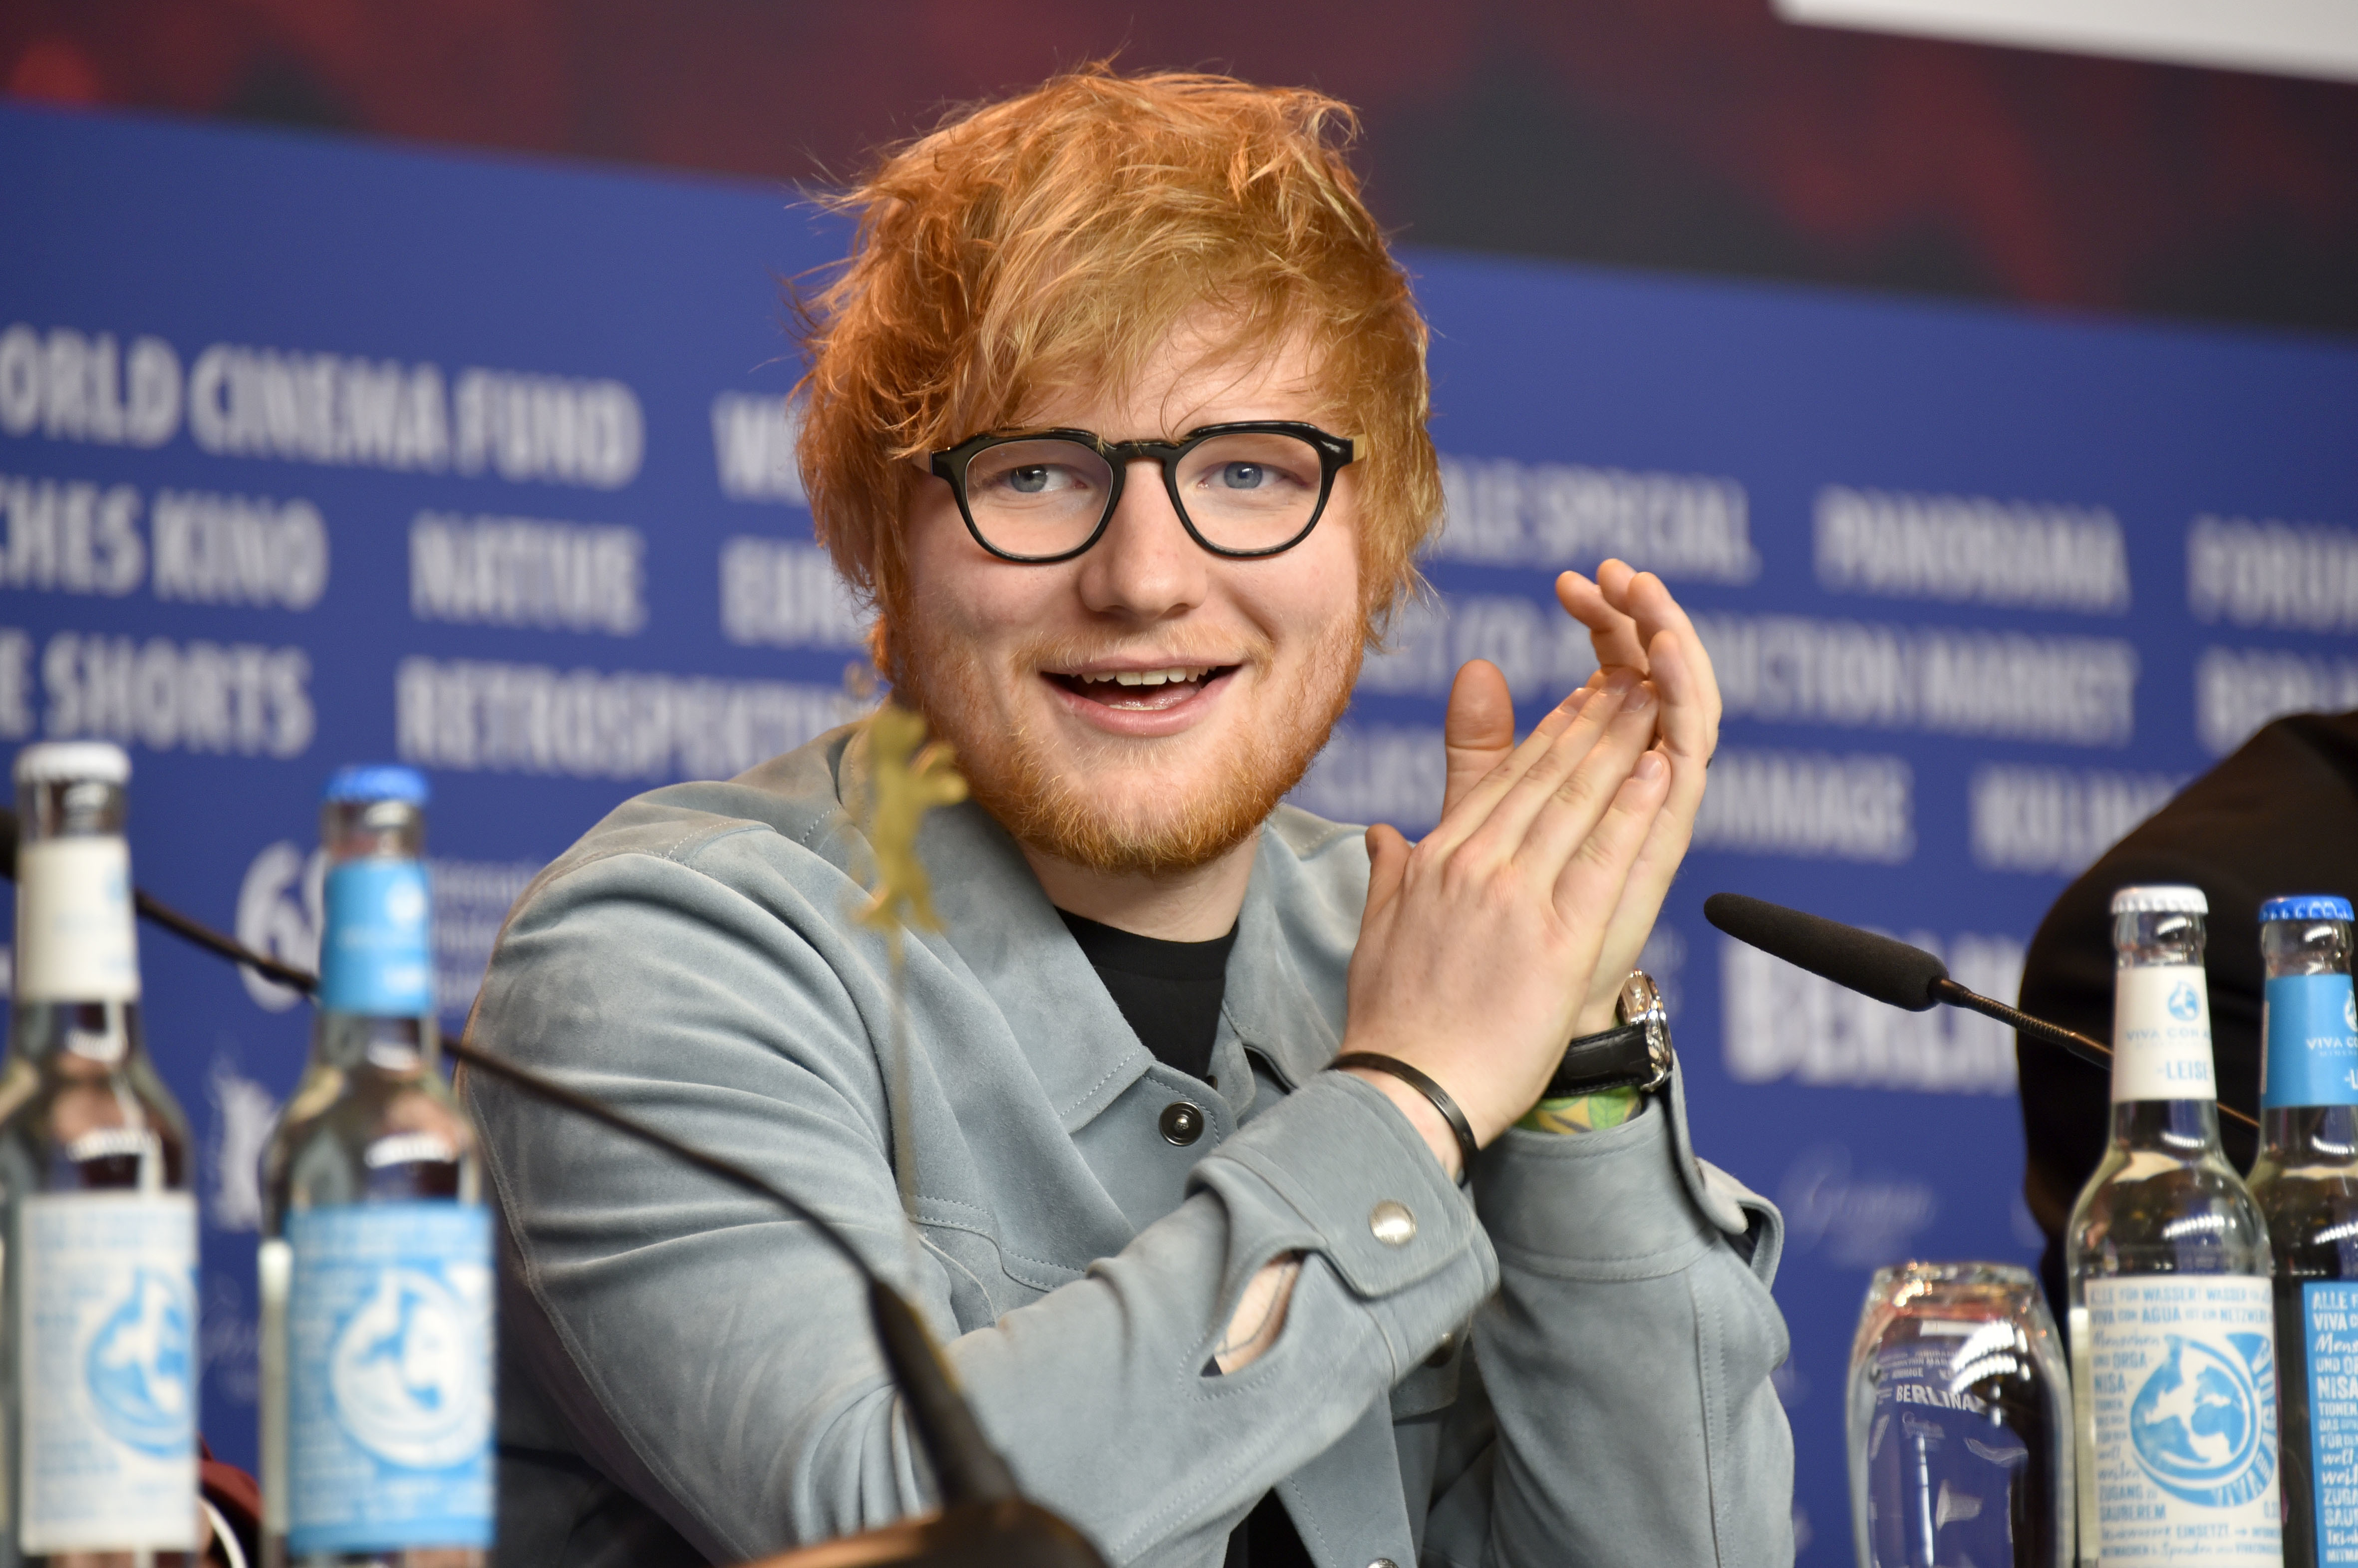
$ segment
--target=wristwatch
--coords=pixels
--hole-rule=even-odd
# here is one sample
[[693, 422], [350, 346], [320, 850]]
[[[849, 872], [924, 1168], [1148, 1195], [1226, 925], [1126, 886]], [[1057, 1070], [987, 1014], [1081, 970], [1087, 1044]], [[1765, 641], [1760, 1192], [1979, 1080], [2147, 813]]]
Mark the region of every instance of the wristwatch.
[[1668, 1082], [1675, 1065], [1665, 1008], [1658, 987], [1643, 970], [1633, 970], [1622, 986], [1616, 1003], [1617, 1028], [1573, 1039], [1566, 1047], [1561, 1064], [1543, 1094], [1542, 1099], [1572, 1099], [1623, 1087], [1651, 1091]]

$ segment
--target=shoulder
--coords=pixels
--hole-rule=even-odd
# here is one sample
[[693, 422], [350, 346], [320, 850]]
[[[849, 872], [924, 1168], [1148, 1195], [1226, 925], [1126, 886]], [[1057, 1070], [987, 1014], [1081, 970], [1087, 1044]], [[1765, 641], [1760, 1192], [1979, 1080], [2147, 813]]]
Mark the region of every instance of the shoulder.
[[1364, 827], [1330, 822], [1291, 806], [1282, 805], [1264, 826], [1256, 871], [1256, 892], [1264, 893], [1280, 938], [1313, 967], [1346, 967], [1356, 945], [1368, 894], [1369, 866]]
[[1265, 824], [1263, 859], [1282, 873], [1289, 890], [1297, 896], [1347, 907], [1355, 923], [1365, 902], [1370, 874], [1365, 827], [1331, 822], [1290, 805], [1282, 804]]
[[677, 1048], [677, 1032], [664, 1025], [701, 1018], [704, 1038], [764, 1040], [780, 1031], [806, 1041], [859, 1036], [858, 1000], [872, 988], [874, 965], [851, 919], [859, 890], [847, 868], [857, 854], [856, 832], [836, 795], [836, 764], [852, 730], [838, 730], [730, 781], [676, 784], [621, 804], [535, 879], [510, 911], [494, 946], [469, 1028], [512, 1049], [561, 1061], [587, 1049], [611, 1062], [654, 1060]]
[[842, 753], [857, 725], [827, 733], [730, 780], [682, 783], [646, 792], [617, 806], [534, 878], [509, 914], [507, 932], [547, 925], [587, 904], [634, 902], [657, 906], [749, 897], [776, 913], [781, 895], [797, 888], [812, 893], [840, 887], [855, 850], [855, 829], [838, 795], [838, 775]]

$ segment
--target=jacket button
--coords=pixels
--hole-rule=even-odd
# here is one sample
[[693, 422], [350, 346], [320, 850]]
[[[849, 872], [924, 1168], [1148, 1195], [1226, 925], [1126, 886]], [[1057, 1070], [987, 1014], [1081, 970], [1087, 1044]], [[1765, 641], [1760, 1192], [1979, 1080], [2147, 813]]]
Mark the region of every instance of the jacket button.
[[1378, 1558], [1369, 1564], [1368, 1568], [1398, 1568], [1394, 1562], [1388, 1558]]
[[1191, 1145], [1200, 1138], [1205, 1127], [1204, 1114], [1198, 1107], [1184, 1100], [1172, 1102], [1161, 1113], [1159, 1127], [1163, 1137], [1172, 1144], [1183, 1147]]
[[1439, 1368], [1446, 1366], [1455, 1351], [1457, 1336], [1455, 1331], [1443, 1333], [1435, 1347], [1426, 1359], [1425, 1365], [1430, 1368]]
[[1406, 1206], [1395, 1200], [1379, 1202], [1371, 1212], [1369, 1221], [1371, 1233], [1381, 1244], [1395, 1248], [1405, 1246], [1416, 1234], [1417, 1226], [1412, 1212]]

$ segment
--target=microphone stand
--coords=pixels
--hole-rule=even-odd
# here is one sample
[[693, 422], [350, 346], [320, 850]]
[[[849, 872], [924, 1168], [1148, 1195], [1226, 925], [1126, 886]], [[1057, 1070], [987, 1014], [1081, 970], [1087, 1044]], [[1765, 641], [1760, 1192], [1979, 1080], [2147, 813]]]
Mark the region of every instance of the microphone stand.
[[[912, 1427], [935, 1472], [943, 1504], [941, 1512], [761, 1560], [757, 1568], [857, 1568], [917, 1563], [957, 1568], [1104, 1568], [1103, 1560], [1082, 1535], [1061, 1519], [1022, 1498], [1006, 1461], [990, 1446], [924, 1324], [912, 1306], [873, 1270], [838, 1227], [760, 1175], [731, 1161], [695, 1147], [545, 1075], [458, 1040], [447, 1039], [441, 1048], [460, 1063], [652, 1147], [775, 1205], [813, 1227], [868, 1283], [871, 1315], [894, 1382], [903, 1396]], [[316, 991], [317, 975], [265, 956], [134, 888], [136, 913], [206, 951], [246, 967], [308, 996]], [[0, 808], [0, 876], [16, 879], [20, 827], [15, 811]]]
[[[2114, 1054], [2108, 1044], [1978, 993], [1952, 979], [1939, 957], [1898, 939], [1746, 895], [1720, 892], [1704, 900], [1705, 919], [1726, 935], [1847, 989], [1906, 1011], [1923, 1011], [1941, 1002], [1982, 1014], [2031, 1037], [2061, 1048], [2087, 1064], [2109, 1071]], [[2217, 1099], [2218, 1114], [2257, 1131], [2259, 1124], [2254, 1115]]]
[[[2108, 1044], [2079, 1033], [2024, 1012], [1997, 1000], [1975, 992], [1945, 976], [1933, 981], [1929, 991], [1938, 1000], [1989, 1017], [2009, 1027], [2062, 1049], [2091, 1065], [2109, 1071], [2114, 1054]], [[2222, 1109], [2241, 1119], [2250, 1120], [2231, 1107], [2222, 1106]]]

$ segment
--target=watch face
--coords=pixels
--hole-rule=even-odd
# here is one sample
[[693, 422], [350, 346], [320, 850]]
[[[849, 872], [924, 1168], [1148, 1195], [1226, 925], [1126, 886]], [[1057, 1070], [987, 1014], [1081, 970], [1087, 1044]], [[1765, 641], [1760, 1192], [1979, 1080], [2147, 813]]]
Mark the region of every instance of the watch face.
[[1633, 970], [1625, 981], [1617, 1002], [1617, 1015], [1625, 1025], [1640, 1025], [1650, 1074], [1638, 1087], [1650, 1091], [1667, 1081], [1674, 1066], [1674, 1057], [1671, 1044], [1665, 1006], [1658, 988], [1645, 970]]
[[1616, 1011], [1617, 1019], [1624, 1023], [1633, 1023], [1662, 1016], [1663, 1009], [1659, 989], [1644, 970], [1633, 970], [1623, 983], [1617, 1000]]

